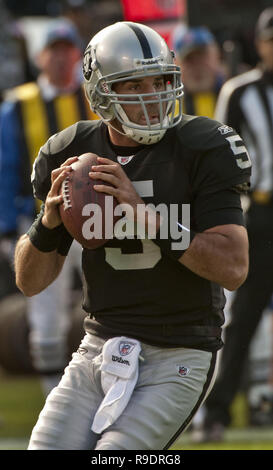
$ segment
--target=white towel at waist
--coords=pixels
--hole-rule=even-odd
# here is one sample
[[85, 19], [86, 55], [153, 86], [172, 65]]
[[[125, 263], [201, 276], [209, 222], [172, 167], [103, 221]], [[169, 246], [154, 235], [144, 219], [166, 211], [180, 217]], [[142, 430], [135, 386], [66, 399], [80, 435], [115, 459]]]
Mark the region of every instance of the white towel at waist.
[[115, 337], [107, 341], [104, 345], [102, 351], [103, 358], [101, 366], [101, 383], [105, 396], [97, 411], [93, 421], [92, 428], [94, 432], [99, 434], [109, 426], [114, 423], [121, 414], [127, 405], [134, 389], [138, 378], [139, 364], [139, 354], [141, 350], [141, 346], [138, 340], [125, 337]]

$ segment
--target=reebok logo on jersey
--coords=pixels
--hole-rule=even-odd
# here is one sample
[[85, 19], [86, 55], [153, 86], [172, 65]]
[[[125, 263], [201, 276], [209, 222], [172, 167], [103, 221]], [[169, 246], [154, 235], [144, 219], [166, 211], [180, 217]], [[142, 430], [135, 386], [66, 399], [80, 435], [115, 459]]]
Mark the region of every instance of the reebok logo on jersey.
[[233, 129], [230, 127], [226, 125], [223, 125], [219, 127], [218, 130], [221, 134], [222, 135], [224, 135], [230, 132], [233, 132]]
[[112, 361], [114, 362], [118, 362], [124, 364], [128, 366], [130, 366], [130, 362], [127, 360], [125, 360], [118, 356], [114, 355], [112, 355]]

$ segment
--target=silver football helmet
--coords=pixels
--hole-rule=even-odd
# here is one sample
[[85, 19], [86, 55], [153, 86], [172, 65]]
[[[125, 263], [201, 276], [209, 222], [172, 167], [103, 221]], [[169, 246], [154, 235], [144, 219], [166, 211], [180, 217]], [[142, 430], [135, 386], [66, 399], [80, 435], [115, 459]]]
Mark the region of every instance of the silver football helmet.
[[[170, 50], [162, 37], [152, 29], [144, 25], [131, 22], [119, 22], [103, 29], [92, 38], [85, 51], [83, 63], [83, 71], [85, 82], [85, 91], [92, 110], [105, 122], [109, 123], [115, 118], [120, 122], [125, 135], [142, 144], [152, 144], [159, 141], [164, 135], [166, 130], [177, 125], [182, 120], [182, 106], [183, 86], [181, 82], [181, 72], [179, 67], [174, 64], [174, 53]], [[124, 94], [117, 94], [114, 90], [116, 83], [151, 76], [163, 76], [165, 84], [165, 90], [152, 93]], [[146, 121], [145, 125], [140, 125], [130, 121], [122, 106], [126, 104], [141, 104]], [[153, 103], [158, 105], [159, 122], [155, 124], [150, 123], [147, 105]]]

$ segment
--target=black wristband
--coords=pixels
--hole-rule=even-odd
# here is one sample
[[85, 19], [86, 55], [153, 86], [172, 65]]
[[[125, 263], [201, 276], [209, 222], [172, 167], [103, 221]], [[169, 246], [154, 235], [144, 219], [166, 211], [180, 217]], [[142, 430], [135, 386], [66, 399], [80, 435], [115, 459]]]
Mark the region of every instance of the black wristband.
[[40, 213], [30, 228], [27, 233], [32, 243], [39, 251], [44, 252], [50, 252], [58, 249], [63, 232], [63, 224], [60, 225], [53, 229], [49, 229], [42, 224], [42, 218], [43, 214], [41, 211]]
[[192, 230], [190, 230], [189, 235], [189, 242], [188, 246], [184, 249], [179, 249], [179, 245], [181, 244], [181, 241], [179, 242], [170, 238], [161, 238], [160, 234], [160, 230], [156, 233], [156, 237], [153, 241], [158, 245], [164, 254], [177, 261], [187, 250], [189, 248], [190, 244], [197, 233]]

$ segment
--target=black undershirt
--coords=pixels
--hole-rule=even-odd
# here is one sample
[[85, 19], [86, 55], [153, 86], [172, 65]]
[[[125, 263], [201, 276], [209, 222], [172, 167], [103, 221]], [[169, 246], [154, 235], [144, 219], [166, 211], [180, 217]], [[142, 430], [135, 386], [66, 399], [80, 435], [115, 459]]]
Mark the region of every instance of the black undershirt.
[[147, 148], [147, 145], [141, 144], [143, 145], [131, 146], [119, 146], [112, 143], [108, 131], [107, 134], [108, 142], [113, 151], [119, 156], [129, 156], [136, 153], [145, 148]]

